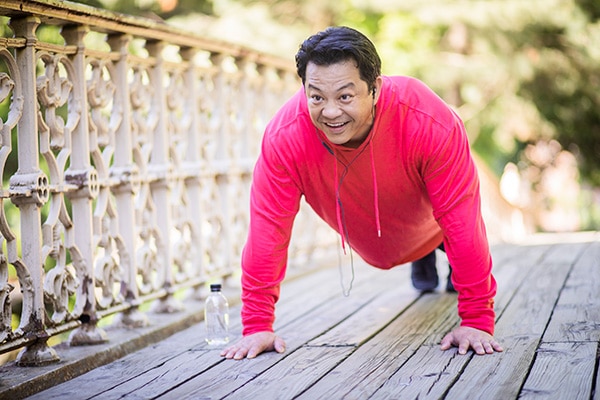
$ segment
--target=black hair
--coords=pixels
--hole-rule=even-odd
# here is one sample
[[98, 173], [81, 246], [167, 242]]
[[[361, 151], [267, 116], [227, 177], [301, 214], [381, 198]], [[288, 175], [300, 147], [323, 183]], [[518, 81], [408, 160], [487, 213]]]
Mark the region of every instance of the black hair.
[[354, 29], [347, 27], [330, 27], [312, 36], [311, 36], [302, 43], [295, 57], [296, 63], [297, 73], [304, 85], [306, 77], [306, 69], [309, 62], [313, 63], [320, 66], [326, 66], [352, 59], [355, 61], [359, 70], [360, 78], [366, 82], [371, 90], [373, 90], [376, 78], [381, 75], [381, 60], [374, 45], [365, 35]]

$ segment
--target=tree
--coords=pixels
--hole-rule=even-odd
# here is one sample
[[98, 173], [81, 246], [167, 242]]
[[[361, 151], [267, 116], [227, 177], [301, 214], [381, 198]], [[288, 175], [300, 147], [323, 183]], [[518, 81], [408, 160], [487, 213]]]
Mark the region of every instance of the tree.
[[[546, 120], [555, 127], [556, 139], [566, 148], [578, 155], [582, 174], [596, 186], [600, 186], [600, 91], [600, 53], [596, 50], [600, 44], [600, 28], [599, 17], [600, 5], [595, 8], [581, 8], [578, 17], [567, 20], [564, 25], [552, 28], [537, 26], [535, 36], [540, 43], [539, 47], [532, 51], [533, 58], [532, 63], [535, 72], [532, 78], [524, 82], [520, 89], [519, 93], [534, 104]], [[577, 3], [593, 3], [581, 1]]]

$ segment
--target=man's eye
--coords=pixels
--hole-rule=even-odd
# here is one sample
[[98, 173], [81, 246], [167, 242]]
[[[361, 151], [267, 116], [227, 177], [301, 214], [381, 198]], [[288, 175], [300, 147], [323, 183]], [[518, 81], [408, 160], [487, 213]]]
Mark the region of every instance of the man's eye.
[[353, 96], [345, 94], [347, 95], [344, 95], [340, 96], [340, 99], [345, 102], [351, 101]]
[[311, 95], [311, 99], [315, 102], [318, 102], [322, 100], [322, 97], [317, 95], [313, 95], [312, 97]]

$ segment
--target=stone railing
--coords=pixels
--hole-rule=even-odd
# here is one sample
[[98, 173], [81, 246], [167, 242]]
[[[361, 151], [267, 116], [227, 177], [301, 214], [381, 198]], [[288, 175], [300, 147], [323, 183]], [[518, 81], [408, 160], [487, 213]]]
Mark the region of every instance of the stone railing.
[[[1, 1], [0, 12], [8, 24], [6, 38], [0, 38], [0, 107], [0, 157], [3, 184], [0, 190], [0, 354], [20, 349], [17, 365], [40, 365], [58, 361], [60, 356], [47, 342], [49, 337], [70, 331], [69, 345], [85, 345], [108, 341], [107, 333], [96, 325], [104, 317], [116, 315], [119, 322], [134, 328], [149, 323], [139, 305], [152, 301], [157, 312], [175, 312], [183, 307], [173, 294], [185, 291], [189, 296], [202, 297], [207, 283], [214, 281], [232, 282], [239, 269], [239, 255], [246, 236], [248, 194], [253, 164], [257, 155], [264, 126], [274, 112], [299, 86], [291, 60], [282, 60], [240, 47], [193, 36], [158, 22], [113, 13], [63, 1]], [[290, 254], [290, 266], [310, 263], [335, 236], [321, 235], [316, 219], [298, 217]]]

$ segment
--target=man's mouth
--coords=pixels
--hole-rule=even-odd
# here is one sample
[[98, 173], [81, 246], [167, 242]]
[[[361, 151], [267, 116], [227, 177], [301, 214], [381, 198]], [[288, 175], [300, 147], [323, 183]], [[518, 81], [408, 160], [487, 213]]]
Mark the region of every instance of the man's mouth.
[[336, 129], [334, 128], [339, 128], [347, 124], [349, 122], [340, 122], [338, 123], [325, 123], [325, 125], [331, 128]]

